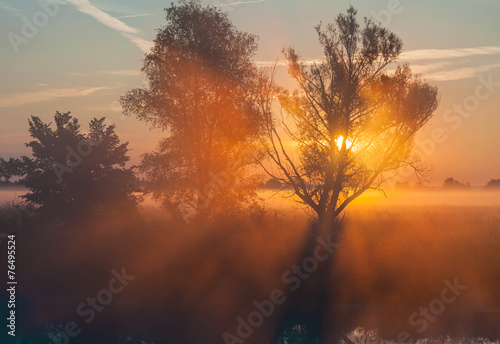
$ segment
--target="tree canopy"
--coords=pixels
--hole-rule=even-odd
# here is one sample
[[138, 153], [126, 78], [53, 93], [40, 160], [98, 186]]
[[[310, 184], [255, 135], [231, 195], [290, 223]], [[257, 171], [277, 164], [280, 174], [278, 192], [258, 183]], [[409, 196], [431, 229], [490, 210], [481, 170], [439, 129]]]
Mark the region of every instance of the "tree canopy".
[[173, 4], [166, 11], [167, 25], [159, 30], [152, 49], [145, 57], [143, 70], [147, 79], [147, 85], [132, 90], [120, 99], [125, 114], [133, 114], [153, 127], [165, 131], [166, 137], [160, 141], [155, 151], [144, 154], [141, 167], [149, 182], [148, 191], [174, 214], [187, 220], [205, 217], [231, 205], [235, 207], [249, 202], [254, 195], [255, 179], [247, 175], [248, 167], [255, 163], [256, 140], [262, 133], [263, 114], [256, 101], [261, 77], [253, 61], [257, 45], [255, 36], [237, 30], [223, 11], [213, 6], [203, 7], [199, 1], [191, 0]]
[[92, 215], [126, 213], [134, 210], [137, 204], [137, 198], [132, 194], [136, 189], [136, 180], [132, 168], [126, 168], [125, 164], [129, 161], [127, 143], [121, 143], [115, 132], [115, 126], [104, 124], [105, 118], [91, 120], [88, 133], [82, 133], [77, 119], [69, 113], [56, 112], [54, 117], [55, 129], [51, 128], [51, 123], [44, 123], [38, 116], [31, 116], [29, 123], [29, 131], [34, 140], [25, 145], [32, 150], [32, 155], [0, 162], [2, 173], [8, 178], [15, 176], [21, 177], [21, 183], [30, 190], [24, 197], [26, 201], [38, 207], [39, 211], [55, 222], [56, 219], [66, 224], [76, 224]]
[[[287, 48], [283, 50], [291, 77], [296, 81], [299, 88], [292, 93], [282, 89], [278, 94], [282, 108], [288, 116], [283, 119], [268, 112], [267, 123], [267, 156], [275, 167], [266, 169], [271, 176], [292, 187], [296, 195], [322, 219], [326, 218], [333, 219], [341, 213], [347, 205], [369, 188], [378, 189], [383, 182], [396, 174], [398, 169], [410, 165], [418, 173], [422, 173], [424, 169], [412, 152], [415, 134], [430, 119], [438, 104], [437, 89], [412, 74], [409, 66], [395, 64], [404, 44], [400, 38], [382, 26], [366, 18], [362, 28], [358, 22], [355, 9], [351, 6], [345, 14], [339, 14], [333, 24], [319, 25], [315, 28], [324, 53], [323, 61], [316, 63], [305, 63], [294, 48]], [[292, 141], [295, 149], [286, 144], [285, 139]], [[274, 92], [268, 92], [269, 99]]]
[[491, 189], [500, 188], [500, 179], [492, 179], [486, 184], [485, 188]]
[[465, 184], [459, 181], [458, 181], [451, 177], [450, 177], [446, 179], [445, 179], [443, 184], [443, 188], [448, 189], [463, 189], [469, 187], [470, 185], [469, 183]]

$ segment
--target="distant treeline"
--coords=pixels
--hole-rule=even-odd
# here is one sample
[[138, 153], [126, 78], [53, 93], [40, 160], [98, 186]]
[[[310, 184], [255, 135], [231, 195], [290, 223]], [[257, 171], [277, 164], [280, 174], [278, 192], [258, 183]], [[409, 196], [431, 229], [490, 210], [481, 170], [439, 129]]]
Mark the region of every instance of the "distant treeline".
[[13, 181], [15, 182], [9, 181], [4, 181], [0, 180], [0, 187], [11, 186], [22, 186], [22, 183], [19, 181]]
[[[461, 182], [451, 177], [446, 179], [445, 179], [442, 185], [442, 188], [448, 190], [459, 190], [470, 189], [471, 187], [470, 182]], [[423, 189], [432, 189], [433, 187], [423, 184], [425, 183], [419, 182], [415, 183], [412, 187], [409, 182], [398, 182], [394, 185], [396, 190]], [[486, 185], [481, 188], [485, 189], [500, 189], [500, 179], [491, 179]]]

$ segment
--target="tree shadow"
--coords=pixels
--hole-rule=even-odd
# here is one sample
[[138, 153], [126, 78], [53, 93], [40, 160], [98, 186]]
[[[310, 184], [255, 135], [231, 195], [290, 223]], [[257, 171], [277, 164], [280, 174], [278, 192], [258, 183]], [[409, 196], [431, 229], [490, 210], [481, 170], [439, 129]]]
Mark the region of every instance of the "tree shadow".
[[[334, 299], [339, 281], [332, 275], [336, 254], [334, 249], [323, 261], [316, 259], [318, 247], [321, 247], [320, 241], [324, 241], [325, 236], [321, 234], [321, 225], [315, 221], [311, 226], [308, 232], [308, 236], [303, 246], [301, 255], [294, 266], [304, 266], [305, 262], [312, 259], [316, 260], [317, 266], [301, 283], [297, 289], [289, 291], [285, 308], [279, 316], [280, 319], [272, 340], [273, 344], [298, 343], [323, 343], [328, 337], [328, 340], [340, 338], [341, 334], [340, 329], [335, 327], [335, 323], [329, 308]], [[339, 243], [342, 232], [345, 227], [344, 218], [335, 220], [328, 230], [327, 235], [333, 242]]]

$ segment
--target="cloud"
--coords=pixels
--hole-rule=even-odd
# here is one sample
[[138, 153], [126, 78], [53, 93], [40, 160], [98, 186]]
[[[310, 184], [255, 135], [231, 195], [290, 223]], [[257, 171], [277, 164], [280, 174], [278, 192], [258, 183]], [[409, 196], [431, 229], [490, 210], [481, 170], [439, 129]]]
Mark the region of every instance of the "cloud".
[[224, 2], [222, 3], [215, 4], [215, 6], [234, 6], [243, 4], [254, 3], [264, 2], [270, 0], [257, 0], [239, 1], [234, 1], [234, 2], [230, 0], [220, 0]]
[[451, 70], [433, 73], [425, 74], [425, 80], [442, 81], [449, 81], [458, 80], [477, 77], [480, 73], [484, 73], [489, 71], [493, 69], [500, 68], [500, 64], [488, 64], [490, 65], [485, 65], [477, 67], [468, 67]]
[[91, 72], [82, 73], [76, 72], [70, 72], [64, 71], [60, 72], [61, 74], [68, 75], [76, 77], [86, 77], [93, 76], [96, 74], [119, 75], [117, 76], [141, 76], [142, 74], [140, 69], [135, 70], [131, 69], [125, 69], [123, 70], [103, 70]]
[[448, 61], [445, 61], [441, 62], [433, 63], [414, 65], [410, 65], [411, 69], [413, 73], [423, 73], [421, 74], [432, 72], [437, 70], [441, 70], [445, 67], [447, 67], [452, 65], [455, 63]]
[[[471, 56], [488, 55], [495, 55], [500, 54], [500, 47], [494, 46], [489, 46], [485, 47], [468, 48], [448, 49], [428, 49], [410, 50], [404, 52], [398, 57], [403, 61], [433, 60], [440, 59], [450, 59], [467, 57]], [[306, 64], [310, 65], [314, 63], [318, 63], [322, 61], [321, 59], [309, 59], [302, 61]], [[273, 61], [256, 61], [261, 64], [273, 64]], [[287, 65], [285, 61], [279, 61], [277, 66], [285, 66]]]
[[89, 2], [88, 0], [65, 0], [69, 3], [76, 7], [78, 11], [82, 12], [91, 16], [101, 23], [117, 31], [126, 33], [135, 34], [139, 32], [138, 30], [134, 28], [129, 26], [123, 22], [100, 10]]
[[154, 14], [155, 13], [147, 13], [143, 14], [137, 14], [125, 15], [117, 17], [116, 17], [117, 19], [130, 18], [142, 17], [146, 16], [150, 16]]
[[61, 98], [86, 96], [101, 90], [111, 89], [109, 87], [95, 87], [91, 88], [62, 88], [39, 91], [26, 92], [10, 94], [0, 98], [0, 108], [8, 108], [21, 106], [29, 104], [48, 102]]
[[111, 28], [119, 32], [123, 36], [133, 43], [146, 54], [149, 50], [153, 44], [152, 42], [145, 40], [136, 36], [140, 31], [137, 29], [130, 26], [116, 18], [102, 11], [92, 4], [91, 4], [89, 0], [66, 0], [66, 2], [74, 6], [77, 10], [81, 12], [89, 15], [95, 19], [102, 24]]
[[275, 65], [278, 67], [284, 67], [288, 66], [287, 62], [284, 60], [271, 61], [261, 60], [254, 60], [255, 64], [260, 67], [271, 67]]
[[445, 59], [455, 58], [459, 58], [471, 56], [484, 55], [491, 55], [500, 54], [500, 47], [494, 46], [489, 46], [487, 47], [466, 48], [452, 49], [428, 49], [412, 50], [404, 52], [400, 55], [401, 60], [409, 61], [420, 60]]
[[78, 77], [88, 77], [89, 75], [89, 73], [78, 72], [66, 71], [59, 71], [60, 74], [68, 75]]
[[105, 74], [117, 75], [128, 76], [141, 76], [141, 74], [140, 70], [110, 70], [108, 71], [100, 71], [100, 73]]
[[[415, 74], [425, 74], [439, 70], [441, 70], [446, 67], [455, 65], [455, 63], [450, 61], [444, 61], [440, 62], [423, 64], [412, 64], [410, 65], [411, 71]], [[396, 66], [395, 65], [392, 67], [388, 67], [390, 68], [385, 69], [385, 71], [391, 73], [395, 71], [396, 70]]]
[[123, 36], [127, 38], [138, 47], [144, 53], [148, 53], [153, 46], [155, 44], [152, 42], [126, 33], [122, 33]]
[[[456, 67], [464, 62], [459, 59], [474, 56], [495, 55], [500, 54], [500, 47], [494, 46], [488, 46], [486, 47], [465, 48], [451, 49], [428, 49], [412, 50], [404, 52], [400, 55], [400, 61], [405, 62], [417, 62], [418, 64], [411, 64], [410, 66], [413, 72], [423, 74], [425, 79], [436, 81], [450, 81], [477, 77], [481, 73], [487, 72], [493, 69], [500, 67], [500, 64], [491, 64], [481, 65], [477, 64], [472, 67]], [[287, 63], [284, 59], [276, 61], [255, 61], [258, 66], [263, 67], [269, 67], [275, 64], [278, 67], [286, 67]], [[321, 63], [323, 59], [308, 59], [301, 61], [307, 65], [311, 65], [315, 63]], [[386, 71], [391, 72], [395, 69], [391, 67]], [[431, 62], [434, 60], [444, 60], [437, 62]], [[450, 70], [442, 70], [446, 68]], [[470, 63], [470, 61], [465, 62]]]
[[[271, 67], [275, 65], [278, 67], [286, 67], [288, 66], [288, 62], [283, 59], [278, 60], [274, 61], [258, 60], [253, 61], [260, 67]], [[323, 59], [307, 59], [301, 61], [306, 65], [312, 65], [316, 63], [319, 64], [323, 62]]]
[[0, 9], [8, 11], [17, 16], [22, 16], [22, 11], [18, 9], [13, 7], [9, 4], [5, 2], [0, 0]]
[[[496, 68], [500, 68], [500, 64], [493, 64], [477, 65], [470, 67], [456, 67], [461, 63], [460, 59], [473, 56], [495, 55], [500, 54], [500, 47], [494, 46], [488, 46], [484, 47], [465, 48], [451, 49], [428, 49], [414, 50], [403, 52], [400, 56], [401, 60], [406, 61], [423, 61], [423, 64], [415, 65], [411, 65], [412, 71], [424, 74], [425, 80], [440, 81], [449, 81], [473, 78], [477, 77], [480, 73], [484, 73]], [[424, 62], [433, 60], [445, 60], [441, 62], [429, 63]], [[441, 70], [445, 67], [454, 66], [454, 68], [447, 70]]]

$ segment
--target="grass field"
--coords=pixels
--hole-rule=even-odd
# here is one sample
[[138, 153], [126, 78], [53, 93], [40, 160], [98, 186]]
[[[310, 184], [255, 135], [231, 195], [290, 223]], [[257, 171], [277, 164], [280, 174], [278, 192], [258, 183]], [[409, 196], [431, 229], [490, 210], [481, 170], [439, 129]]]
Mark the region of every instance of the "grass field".
[[[181, 224], [164, 221], [159, 210], [148, 209], [142, 219], [96, 220], [90, 228], [69, 232], [18, 231], [19, 299], [25, 313], [24, 326], [36, 332], [55, 331], [71, 319], [82, 325], [82, 343], [94, 333], [105, 333], [112, 323], [112, 333], [124, 333], [150, 344], [140, 333], [169, 333], [173, 339], [184, 342], [222, 342], [222, 334], [236, 329], [238, 317], [246, 317], [254, 308], [253, 301], [266, 300], [274, 289], [286, 289], [282, 276], [297, 260], [306, 237], [309, 218], [290, 198], [270, 197], [274, 192], [268, 190], [261, 193], [267, 207], [277, 211], [246, 221], [224, 221], [194, 230]], [[332, 315], [331, 321], [342, 325], [355, 343], [379, 343], [375, 331], [383, 338], [396, 338], [400, 332], [408, 332], [412, 340], [425, 337], [428, 342], [440, 335], [465, 336], [466, 342], [487, 343], [482, 337], [499, 338], [500, 331], [500, 193], [473, 191], [462, 193], [429, 191], [425, 192], [388, 193], [386, 197], [378, 193], [368, 193], [353, 204], [346, 214], [344, 233], [331, 270], [332, 282], [339, 289], [327, 307]], [[74, 309], [86, 298], [99, 291], [109, 280], [110, 270], [123, 268], [137, 278], [90, 324], [83, 323]], [[410, 315], [440, 298], [446, 281], [455, 281], [468, 287], [420, 332], [419, 327], [409, 322]], [[276, 319], [269, 317], [245, 343], [261, 343], [276, 324]], [[300, 344], [300, 327], [296, 327], [295, 342]], [[446, 339], [435, 339], [434, 343], [445, 343]], [[453, 337], [447, 342], [454, 343], [459, 340]]]

